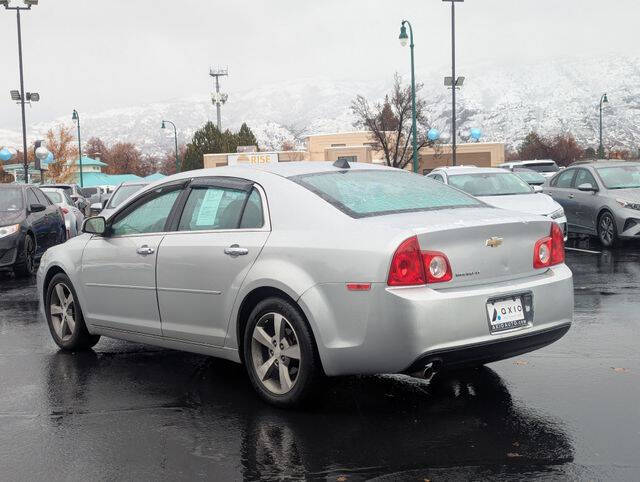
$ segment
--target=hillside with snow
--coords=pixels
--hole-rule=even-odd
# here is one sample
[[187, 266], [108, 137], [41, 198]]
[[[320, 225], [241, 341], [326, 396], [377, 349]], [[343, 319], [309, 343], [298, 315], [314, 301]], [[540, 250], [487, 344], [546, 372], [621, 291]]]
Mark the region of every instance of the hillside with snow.
[[[604, 110], [604, 147], [622, 147], [637, 150], [640, 146], [640, 59], [609, 56], [592, 59], [559, 60], [527, 65], [514, 64], [497, 67], [491, 65], [458, 66], [459, 74], [466, 77], [465, 84], [459, 92], [457, 105], [459, 133], [463, 139], [473, 126], [482, 129], [484, 141], [501, 141], [515, 148], [531, 130], [547, 136], [570, 131], [582, 146], [597, 147], [598, 131], [598, 102], [601, 94], [607, 92], [609, 101]], [[278, 149], [283, 141], [294, 141], [307, 134], [353, 130], [354, 119], [348, 107], [357, 94], [362, 94], [372, 100], [381, 99], [391, 86], [393, 76], [391, 72], [387, 78], [373, 79], [367, 82], [336, 81], [324, 78], [293, 79], [283, 83], [261, 85], [251, 90], [235, 92], [229, 87], [229, 100], [223, 108], [223, 128], [237, 129], [244, 120], [253, 129], [262, 149]], [[202, 96], [105, 111], [97, 113], [83, 113], [83, 138], [100, 137], [108, 144], [120, 141], [134, 142], [146, 153], [161, 153], [172, 149], [173, 130], [160, 130], [161, 119], [170, 119], [178, 125], [180, 142], [188, 141], [195, 130], [208, 120], [215, 120], [215, 110], [206, 93]], [[442, 84], [442, 76], [447, 73], [417, 69], [417, 81], [425, 83], [421, 95], [427, 100], [430, 123], [443, 133], [443, 140], [447, 140], [450, 127], [450, 92]], [[65, 118], [29, 126], [30, 139], [41, 138], [49, 128], [70, 121]], [[17, 148], [21, 143], [19, 133], [0, 129], [0, 145], [13, 145]]]

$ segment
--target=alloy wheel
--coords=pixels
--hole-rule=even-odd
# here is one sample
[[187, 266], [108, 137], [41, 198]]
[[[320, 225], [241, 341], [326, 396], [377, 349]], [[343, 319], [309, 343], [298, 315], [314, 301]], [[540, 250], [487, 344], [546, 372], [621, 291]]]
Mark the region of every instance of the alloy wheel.
[[33, 274], [34, 270], [34, 254], [35, 248], [33, 242], [30, 237], [27, 237], [25, 241], [26, 244], [25, 249], [25, 268], [28, 273]]
[[258, 320], [253, 331], [251, 344], [252, 360], [256, 375], [263, 385], [269, 392], [280, 395], [288, 393], [295, 385], [299, 377], [301, 364], [301, 352], [298, 337], [291, 323], [281, 314], [272, 312], [264, 315]]
[[55, 331], [60, 340], [64, 342], [70, 339], [73, 335], [76, 323], [75, 319], [76, 313], [74, 297], [69, 287], [63, 283], [57, 283], [51, 294], [50, 305], [49, 307], [52, 324]]
[[615, 235], [614, 231], [615, 227], [612, 219], [610, 215], [605, 213], [605, 214], [601, 216], [600, 223], [600, 237], [602, 242], [608, 246], [612, 243]]

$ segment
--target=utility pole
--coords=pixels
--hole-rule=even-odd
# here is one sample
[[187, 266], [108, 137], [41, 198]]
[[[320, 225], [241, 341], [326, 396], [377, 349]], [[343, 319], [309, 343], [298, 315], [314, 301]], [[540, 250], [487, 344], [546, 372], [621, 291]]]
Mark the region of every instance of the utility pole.
[[217, 120], [217, 127], [219, 131], [222, 131], [221, 114], [221, 106], [228, 100], [228, 95], [224, 93], [220, 93], [220, 77], [228, 76], [228, 68], [210, 68], [209, 75], [215, 79], [215, 91], [212, 95], [212, 103], [216, 106]]

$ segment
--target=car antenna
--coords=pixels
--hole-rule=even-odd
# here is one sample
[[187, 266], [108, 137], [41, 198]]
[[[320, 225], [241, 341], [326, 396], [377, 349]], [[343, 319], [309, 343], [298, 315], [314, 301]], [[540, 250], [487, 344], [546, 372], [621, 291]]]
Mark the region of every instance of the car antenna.
[[348, 169], [351, 167], [346, 159], [338, 159], [333, 163], [333, 167], [334, 166], [341, 169]]

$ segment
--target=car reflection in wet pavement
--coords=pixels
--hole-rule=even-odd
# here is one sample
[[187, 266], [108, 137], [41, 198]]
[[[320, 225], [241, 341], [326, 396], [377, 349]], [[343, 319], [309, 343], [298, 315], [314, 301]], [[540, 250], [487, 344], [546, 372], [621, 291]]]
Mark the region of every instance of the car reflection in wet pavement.
[[[38, 312], [34, 283], [0, 274], [0, 468], [3, 480], [154, 479], [292, 479], [353, 480], [377, 478], [382, 480], [559, 478], [566, 479], [637, 479], [640, 475], [640, 379], [640, 246], [626, 245], [619, 250], [596, 253], [569, 250], [566, 260], [575, 273], [576, 307], [574, 326], [562, 340], [540, 351], [479, 369], [439, 375], [431, 383], [402, 376], [347, 377], [326, 380], [313, 403], [306, 410], [282, 411], [258, 401], [240, 366], [213, 358], [104, 339], [91, 351], [83, 353], [58, 353]], [[576, 241], [575, 248], [598, 251], [597, 247]]]

